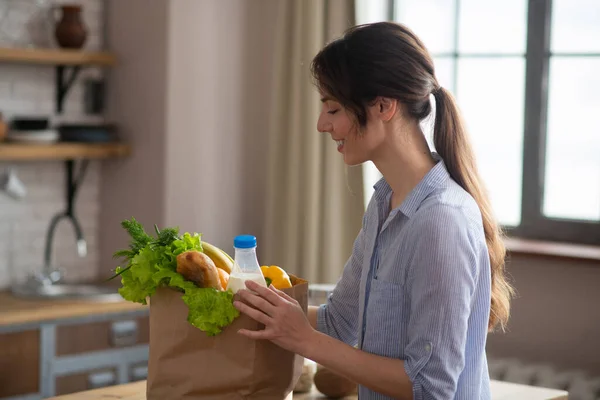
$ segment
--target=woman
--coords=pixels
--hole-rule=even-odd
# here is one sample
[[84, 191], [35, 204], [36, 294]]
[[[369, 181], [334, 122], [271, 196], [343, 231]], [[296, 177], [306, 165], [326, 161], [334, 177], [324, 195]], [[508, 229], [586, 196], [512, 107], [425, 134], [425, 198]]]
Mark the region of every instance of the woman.
[[[307, 318], [295, 301], [278, 290], [258, 287], [250, 282], [235, 303], [237, 309], [267, 326], [263, 331], [239, 331], [252, 339], [266, 339], [316, 362], [358, 383], [360, 399], [490, 399], [490, 392], [485, 347], [487, 333], [497, 325], [504, 327], [509, 315], [510, 286], [505, 279], [504, 266], [505, 249], [475, 165], [474, 157], [453, 96], [437, 83], [432, 60], [421, 41], [406, 27], [393, 23], [376, 23], [352, 28], [341, 38], [327, 45], [313, 60], [312, 69], [323, 103], [317, 126], [319, 131], [330, 134], [349, 166], [371, 160], [382, 174], [363, 219], [363, 225], [341, 277], [326, 305], [310, 308]], [[435, 99], [434, 154], [430, 150], [419, 123], [432, 112], [430, 94]]]

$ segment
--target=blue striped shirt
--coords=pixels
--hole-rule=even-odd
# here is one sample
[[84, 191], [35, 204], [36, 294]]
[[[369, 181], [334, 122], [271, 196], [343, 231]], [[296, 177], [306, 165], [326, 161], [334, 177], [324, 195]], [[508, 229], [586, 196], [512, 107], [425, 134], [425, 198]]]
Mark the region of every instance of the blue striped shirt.
[[[489, 376], [485, 351], [491, 296], [490, 262], [479, 209], [473, 198], [452, 179], [439, 155], [434, 153], [437, 163], [410, 193], [400, 206], [390, 212], [391, 188], [383, 177], [374, 187], [375, 191], [364, 215], [362, 228], [355, 241], [353, 251], [333, 292], [318, 311], [318, 330], [369, 353], [403, 360], [405, 370], [412, 383], [414, 399], [449, 399], [484, 400], [490, 398]], [[359, 386], [360, 400], [391, 399], [364, 386]]]

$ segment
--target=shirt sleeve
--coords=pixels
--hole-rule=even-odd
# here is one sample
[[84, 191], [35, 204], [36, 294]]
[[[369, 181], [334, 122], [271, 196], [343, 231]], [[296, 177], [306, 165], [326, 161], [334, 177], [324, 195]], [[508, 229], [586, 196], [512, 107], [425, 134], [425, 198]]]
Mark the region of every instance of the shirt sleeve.
[[472, 299], [477, 279], [477, 253], [471, 240], [470, 225], [460, 209], [447, 206], [430, 211], [428, 216], [423, 218], [415, 229], [414, 250], [413, 258], [407, 278], [407, 288], [410, 292], [411, 301], [405, 364], [405, 370], [413, 385], [413, 396], [414, 400], [437, 399], [450, 399], [455, 397], [459, 377], [465, 366], [465, 352], [468, 322], [470, 316]]
[[342, 275], [326, 303], [319, 307], [317, 315], [317, 330], [353, 346], [357, 343], [358, 337], [359, 289], [363, 259], [364, 245], [364, 230], [362, 228], [354, 242], [352, 253], [345, 266]]

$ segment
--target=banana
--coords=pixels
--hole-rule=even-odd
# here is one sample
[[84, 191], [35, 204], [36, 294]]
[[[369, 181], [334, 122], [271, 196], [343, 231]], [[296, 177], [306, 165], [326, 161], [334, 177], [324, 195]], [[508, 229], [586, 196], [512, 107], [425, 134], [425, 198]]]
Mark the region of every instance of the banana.
[[206, 255], [210, 257], [215, 264], [216, 267], [222, 269], [228, 273], [231, 273], [233, 266], [233, 261], [229, 255], [219, 248], [205, 241], [202, 241], [202, 245], [203, 251]]
[[219, 250], [231, 261], [232, 265], [234, 262], [233, 258], [227, 253], [223, 250], [219, 248]]

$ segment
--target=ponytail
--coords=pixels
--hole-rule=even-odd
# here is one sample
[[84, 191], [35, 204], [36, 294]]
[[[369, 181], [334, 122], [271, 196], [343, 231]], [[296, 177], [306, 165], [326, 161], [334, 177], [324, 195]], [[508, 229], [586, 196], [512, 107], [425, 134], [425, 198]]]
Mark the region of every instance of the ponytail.
[[473, 151], [467, 136], [466, 130], [453, 96], [442, 87], [438, 87], [433, 93], [436, 103], [435, 121], [433, 138], [436, 151], [443, 159], [451, 177], [474, 198], [478, 205], [482, 216], [483, 226], [490, 259], [491, 271], [491, 307], [488, 327], [491, 332], [498, 323], [503, 331], [510, 315], [510, 300], [514, 292], [505, 275], [505, 262], [506, 250], [503, 243], [501, 230], [493, 215], [490, 203], [477, 170]]

